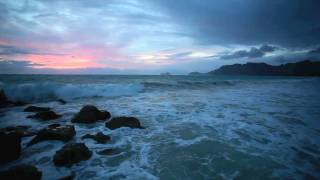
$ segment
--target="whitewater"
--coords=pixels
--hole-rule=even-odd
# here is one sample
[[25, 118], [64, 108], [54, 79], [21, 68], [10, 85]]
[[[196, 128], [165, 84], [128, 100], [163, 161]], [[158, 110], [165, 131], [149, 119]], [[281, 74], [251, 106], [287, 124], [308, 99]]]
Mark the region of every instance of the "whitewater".
[[[77, 133], [73, 141], [84, 142], [93, 153], [90, 159], [76, 164], [71, 167], [54, 167], [52, 160], [53, 154], [65, 144], [59, 141], [44, 141], [29, 147], [25, 146], [33, 137], [23, 137], [22, 142], [22, 155], [18, 160], [0, 166], [0, 171], [22, 163], [35, 165], [43, 174], [43, 179], [56, 179], [74, 172], [77, 179], [236, 179], [320, 179], [320, 77], [232, 76], [163, 76], [73, 75], [0, 75], [0, 89], [3, 89], [10, 100], [27, 102], [37, 106], [49, 107], [63, 117], [46, 122], [25, 118], [31, 114], [22, 110], [27, 106], [0, 109], [0, 129], [10, 126], [25, 125], [31, 126], [35, 131], [54, 123], [75, 125]], [[107, 129], [102, 121], [92, 124], [72, 124], [71, 119], [86, 104], [94, 105], [100, 109], [109, 111], [113, 117], [120, 116], [133, 116], [138, 118], [145, 129], [122, 128], [114, 130]], [[91, 139], [80, 139], [84, 134], [100, 132], [111, 136], [112, 140], [105, 144], [97, 144]], [[115, 149], [117, 153], [107, 156], [103, 156], [95, 153], [106, 148]], [[62, 98], [67, 104], [58, 103]]]

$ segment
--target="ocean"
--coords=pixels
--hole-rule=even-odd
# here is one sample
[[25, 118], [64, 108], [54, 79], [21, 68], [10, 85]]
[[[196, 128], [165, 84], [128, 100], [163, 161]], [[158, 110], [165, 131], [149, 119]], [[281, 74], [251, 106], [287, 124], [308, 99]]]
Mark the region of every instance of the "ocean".
[[[4, 89], [9, 100], [29, 102], [37, 106], [49, 107], [63, 116], [59, 119], [44, 122], [26, 118], [30, 113], [22, 111], [27, 106], [0, 109], [0, 128], [19, 125], [28, 125], [33, 129], [38, 130], [52, 123], [71, 124], [71, 118], [85, 105], [89, 104], [110, 112], [112, 116], [132, 116], [138, 118], [145, 129], [120, 128], [115, 130], [106, 129], [104, 121], [91, 124], [74, 124], [77, 133], [72, 141], [85, 143], [93, 153], [90, 159], [76, 164], [71, 167], [54, 167], [52, 160], [53, 154], [65, 144], [59, 141], [44, 141], [29, 147], [25, 147], [32, 137], [25, 137], [22, 141], [23, 150], [20, 158], [10, 163], [0, 166], [0, 170], [23, 163], [36, 166], [43, 174], [43, 179], [56, 179], [74, 172], [77, 179], [225, 179], [320, 179], [320, 77], [232, 76], [129, 76], [111, 75], [0, 75], [0, 89]], [[112, 140], [104, 144], [97, 144], [91, 139], [80, 139], [84, 134], [102, 132], [111, 136]], [[95, 153], [106, 148], [113, 148], [117, 153], [107, 156]], [[56, 101], [61, 98], [67, 102], [63, 105]]]

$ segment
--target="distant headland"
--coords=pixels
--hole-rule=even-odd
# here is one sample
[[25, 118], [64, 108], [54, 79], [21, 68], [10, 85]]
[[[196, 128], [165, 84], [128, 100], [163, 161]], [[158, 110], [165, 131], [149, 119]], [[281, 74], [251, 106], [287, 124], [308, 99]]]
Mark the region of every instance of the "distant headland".
[[281, 65], [276, 66], [267, 64], [265, 63], [255, 63], [249, 62], [245, 64], [241, 64], [225, 65], [215, 70], [206, 73], [192, 72], [188, 74], [191, 75], [195, 76], [202, 75], [260, 75], [287, 76], [320, 76], [320, 61], [315, 61], [306, 60], [294, 63], [289, 63]]

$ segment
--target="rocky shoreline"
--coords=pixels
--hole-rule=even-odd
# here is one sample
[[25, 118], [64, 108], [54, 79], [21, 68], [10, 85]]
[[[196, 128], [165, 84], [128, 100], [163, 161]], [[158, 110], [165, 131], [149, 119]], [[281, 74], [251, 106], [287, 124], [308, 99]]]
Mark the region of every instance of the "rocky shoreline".
[[[111, 112], [100, 110], [96, 107], [92, 105], [84, 105], [78, 113], [76, 113], [70, 121], [73, 125], [56, 123], [49, 124], [47, 127], [41, 129], [36, 132], [30, 130], [31, 126], [13, 126], [2, 128], [0, 130], [0, 144], [2, 148], [2, 153], [0, 153], [0, 164], [3, 165], [18, 160], [23, 150], [21, 142], [23, 137], [32, 136], [33, 138], [26, 144], [26, 148], [43, 141], [57, 140], [65, 143], [63, 147], [56, 151], [52, 158], [53, 166], [60, 167], [70, 167], [82, 161], [85, 161], [91, 158], [93, 151], [88, 148], [84, 142], [76, 142], [72, 141], [77, 134], [75, 127], [78, 124], [92, 124], [100, 121], [105, 122], [105, 128], [112, 130], [124, 127], [131, 128], [141, 129], [145, 128], [140, 123], [139, 118], [122, 116], [118, 117], [112, 117]], [[37, 169], [37, 167], [30, 165], [20, 164], [4, 171], [0, 172], [0, 179], [43, 179], [42, 172]], [[36, 120], [49, 122], [52, 120], [59, 120], [62, 116], [62, 115], [55, 113], [53, 109], [48, 107], [41, 107], [30, 105], [23, 109], [23, 112], [34, 113], [33, 115], [28, 115], [27, 118], [31, 118]], [[101, 132], [93, 132], [93, 134], [86, 134], [80, 138], [81, 140], [88, 139], [92, 139], [97, 143], [104, 144], [111, 140], [112, 137]], [[6, 96], [4, 91], [0, 89], [0, 108], [8, 108], [16, 106], [25, 106], [27, 103], [9, 101]], [[97, 154], [102, 156], [114, 154], [115, 150], [111, 148], [107, 148], [96, 153]], [[72, 179], [76, 177], [76, 175], [73, 171], [70, 176], [65, 177], [61, 177], [61, 179]], [[59, 100], [61, 106], [67, 102], [63, 100]]]

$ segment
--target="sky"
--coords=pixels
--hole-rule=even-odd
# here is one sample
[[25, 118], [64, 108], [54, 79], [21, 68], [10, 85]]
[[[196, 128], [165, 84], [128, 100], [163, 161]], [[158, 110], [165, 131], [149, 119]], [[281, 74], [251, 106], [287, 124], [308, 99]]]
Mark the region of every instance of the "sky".
[[167, 72], [174, 74], [186, 74], [194, 71], [207, 72], [227, 64], [254, 62], [263, 62], [274, 65], [299, 61], [307, 59], [314, 60], [320, 60], [320, 0], [314, 0], [161, 0], [0, 0], [0, 73], [5, 74], [137, 74], [156, 74]]

